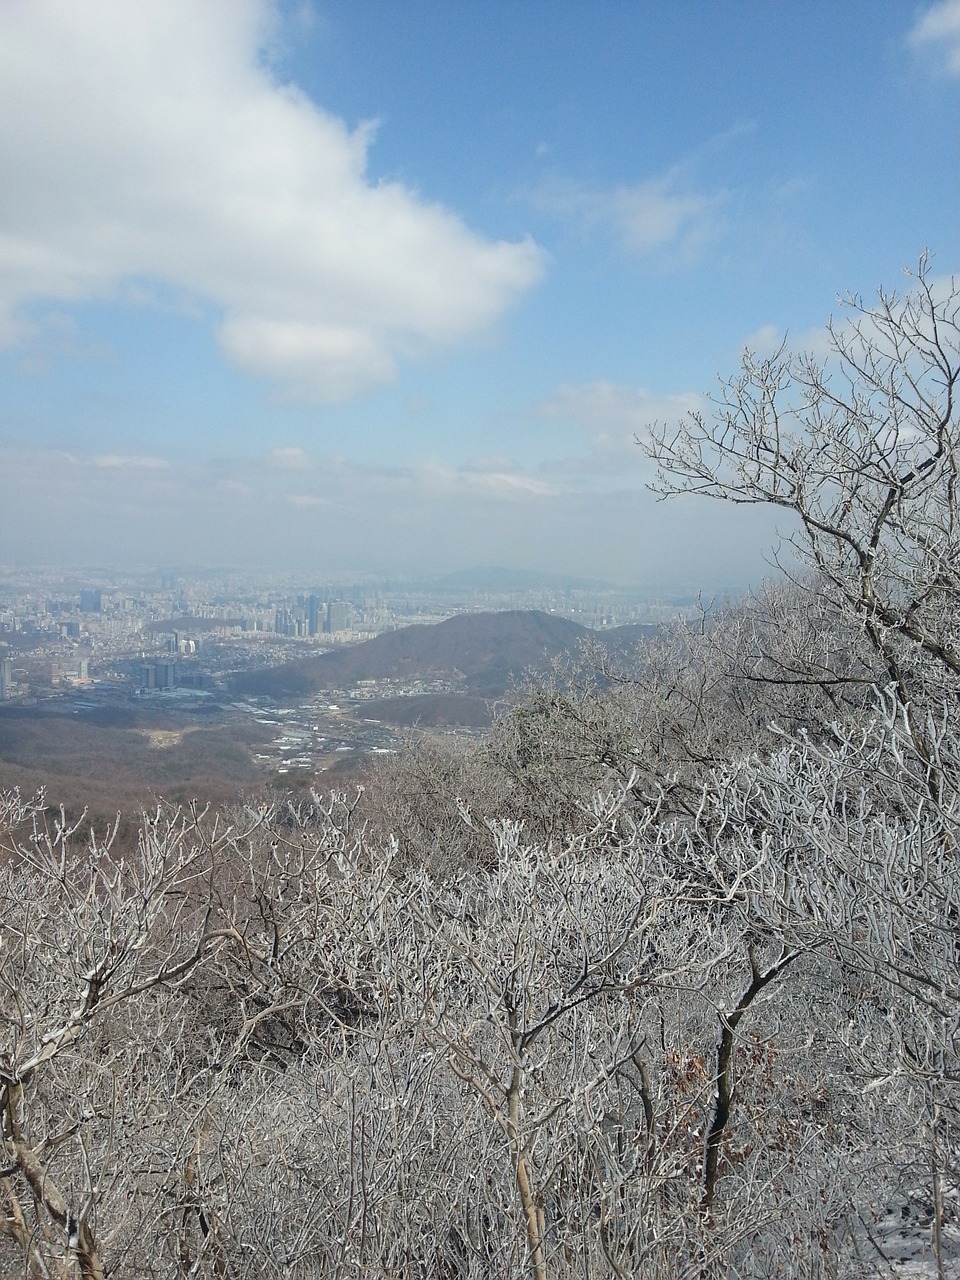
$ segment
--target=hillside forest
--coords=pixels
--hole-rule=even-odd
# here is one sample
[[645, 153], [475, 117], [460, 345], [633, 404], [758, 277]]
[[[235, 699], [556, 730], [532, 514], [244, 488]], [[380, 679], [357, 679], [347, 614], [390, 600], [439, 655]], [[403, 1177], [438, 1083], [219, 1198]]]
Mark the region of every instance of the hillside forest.
[[536, 681], [479, 743], [425, 741], [381, 762], [363, 788], [203, 808], [162, 803], [141, 814], [136, 847], [50, 813], [42, 797], [11, 789], [0, 795], [0, 1275], [39, 1278], [335, 1277], [344, 1280], [709, 1280], [730, 1277], [960, 1276], [960, 494], [960, 291], [921, 262], [903, 294], [848, 299], [823, 358], [802, 352], [749, 353], [703, 414], [655, 427], [646, 443], [662, 493], [781, 508], [786, 536], [780, 575], [755, 597], [643, 638], [630, 653], [589, 646]]

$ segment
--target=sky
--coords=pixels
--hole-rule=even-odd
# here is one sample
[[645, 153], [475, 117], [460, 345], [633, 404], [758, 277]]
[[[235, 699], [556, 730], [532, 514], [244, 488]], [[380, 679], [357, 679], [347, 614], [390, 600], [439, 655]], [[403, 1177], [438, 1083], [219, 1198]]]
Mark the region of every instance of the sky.
[[290, 0], [0, 0], [0, 565], [213, 567], [419, 575], [494, 565], [643, 586], [736, 587], [760, 580], [781, 527], [763, 512], [690, 499], [661, 503], [649, 490], [652, 468], [639, 444], [651, 422], [679, 420], [736, 370], [743, 347], [817, 346], [842, 294], [896, 287], [926, 249], [936, 276], [960, 273], [960, 0], [729, 0]]

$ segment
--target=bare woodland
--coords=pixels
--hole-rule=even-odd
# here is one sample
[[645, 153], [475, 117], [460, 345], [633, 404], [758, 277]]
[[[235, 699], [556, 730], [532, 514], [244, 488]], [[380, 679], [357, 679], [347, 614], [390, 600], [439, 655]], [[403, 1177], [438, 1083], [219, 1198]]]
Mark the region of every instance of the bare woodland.
[[960, 290], [921, 264], [904, 295], [847, 301], [825, 361], [783, 349], [768, 359], [748, 353], [707, 414], [652, 431], [660, 491], [782, 507], [793, 545], [779, 581], [755, 598], [665, 631], [618, 664], [591, 652], [530, 690], [481, 748], [422, 745], [386, 764], [364, 793], [217, 811], [163, 808], [144, 816], [136, 855], [113, 851], [110, 836], [56, 822], [36, 797], [0, 797], [0, 1105], [2, 1112], [0, 1275], [14, 1277], [332, 1277], [385, 1280], [951, 1276], [960, 1275], [960, 682], [957, 383], [960, 376]]

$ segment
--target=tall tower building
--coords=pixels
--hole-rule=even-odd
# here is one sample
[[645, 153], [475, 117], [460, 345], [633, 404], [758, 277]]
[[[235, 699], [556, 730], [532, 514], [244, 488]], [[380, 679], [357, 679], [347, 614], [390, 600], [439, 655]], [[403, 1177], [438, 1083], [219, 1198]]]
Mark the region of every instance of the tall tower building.
[[346, 630], [348, 621], [347, 601], [329, 600], [327, 607], [327, 613], [325, 631], [331, 633]]
[[308, 597], [307, 606], [308, 634], [312, 636], [317, 634], [320, 630], [320, 600], [314, 593]]

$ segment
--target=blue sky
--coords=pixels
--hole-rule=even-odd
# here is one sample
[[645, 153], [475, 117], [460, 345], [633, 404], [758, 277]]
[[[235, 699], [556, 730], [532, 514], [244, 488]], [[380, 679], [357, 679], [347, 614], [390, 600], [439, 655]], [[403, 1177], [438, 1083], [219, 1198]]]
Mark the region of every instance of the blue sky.
[[693, 410], [747, 344], [763, 349], [783, 337], [816, 349], [840, 293], [898, 286], [926, 248], [938, 276], [960, 271], [960, 0], [645, 1], [333, 0], [273, 5], [264, 0], [3, 0], [0, 24], [0, 564], [153, 564], [418, 573], [497, 564], [651, 585], [735, 586], [759, 578], [775, 526], [757, 513], [653, 500], [649, 466], [635, 441], [649, 423]]

